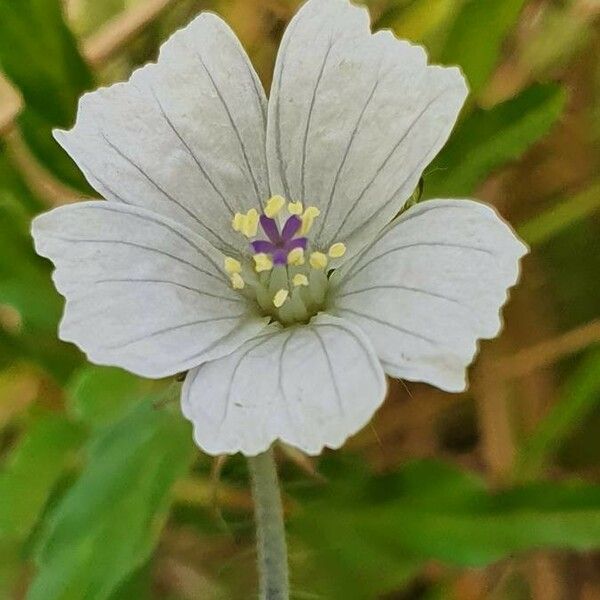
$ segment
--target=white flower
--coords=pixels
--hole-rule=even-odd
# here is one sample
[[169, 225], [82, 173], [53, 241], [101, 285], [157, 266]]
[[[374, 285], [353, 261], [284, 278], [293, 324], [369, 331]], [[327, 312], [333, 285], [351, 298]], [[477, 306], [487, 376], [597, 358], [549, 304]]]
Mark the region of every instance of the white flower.
[[371, 34], [367, 11], [344, 0], [310, 0], [297, 14], [283, 38], [269, 102], [244, 51], [228, 26], [213, 14], [203, 14], [164, 44], [158, 62], [136, 71], [129, 81], [82, 97], [75, 129], [55, 135], [105, 200], [62, 207], [37, 218], [33, 226], [37, 250], [56, 264], [55, 284], [67, 301], [59, 335], [83, 348], [92, 362], [120, 366], [140, 375], [159, 378], [188, 370], [182, 394], [183, 411], [194, 425], [196, 443], [207, 452], [258, 454], [278, 438], [311, 454], [338, 446], [367, 423], [386, 395], [385, 375], [426, 382], [452, 392], [465, 389], [465, 367], [473, 360], [478, 339], [495, 337], [501, 326], [499, 310], [518, 275], [518, 262], [527, 250], [491, 207], [469, 200], [431, 200], [398, 214], [427, 166], [447, 140], [468, 91], [458, 69], [428, 66], [424, 49], [396, 39], [389, 31]]

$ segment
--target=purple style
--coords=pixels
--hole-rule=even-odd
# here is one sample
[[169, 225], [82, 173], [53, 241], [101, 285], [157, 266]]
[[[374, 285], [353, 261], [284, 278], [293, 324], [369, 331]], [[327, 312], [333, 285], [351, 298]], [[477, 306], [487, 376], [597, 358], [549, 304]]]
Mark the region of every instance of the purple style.
[[300, 229], [302, 224], [301, 218], [295, 215], [288, 218], [280, 234], [276, 220], [261, 214], [260, 221], [262, 229], [270, 240], [261, 240], [252, 242], [251, 247], [255, 253], [262, 253], [270, 255], [275, 265], [283, 265], [287, 264], [288, 255], [293, 249], [300, 248], [306, 251], [307, 243], [307, 238], [303, 237], [294, 237]]

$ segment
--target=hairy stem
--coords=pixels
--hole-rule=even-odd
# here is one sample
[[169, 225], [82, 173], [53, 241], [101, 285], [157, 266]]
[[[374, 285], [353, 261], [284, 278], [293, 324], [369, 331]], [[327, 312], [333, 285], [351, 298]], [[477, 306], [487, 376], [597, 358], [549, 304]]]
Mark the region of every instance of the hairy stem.
[[275, 461], [272, 448], [266, 452], [255, 457], [249, 457], [248, 462], [251, 475], [255, 509], [257, 536], [258, 564], [260, 583], [260, 600], [289, 600], [287, 553], [282, 504]]

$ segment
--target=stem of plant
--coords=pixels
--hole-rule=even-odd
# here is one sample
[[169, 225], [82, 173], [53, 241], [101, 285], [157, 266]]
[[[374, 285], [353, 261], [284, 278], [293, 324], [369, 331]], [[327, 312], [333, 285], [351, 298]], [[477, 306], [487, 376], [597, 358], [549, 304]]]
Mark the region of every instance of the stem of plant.
[[261, 600], [289, 600], [288, 566], [283, 511], [276, 467], [273, 450], [271, 449], [255, 457], [249, 457], [248, 462], [251, 475], [255, 510], [257, 538], [258, 564]]

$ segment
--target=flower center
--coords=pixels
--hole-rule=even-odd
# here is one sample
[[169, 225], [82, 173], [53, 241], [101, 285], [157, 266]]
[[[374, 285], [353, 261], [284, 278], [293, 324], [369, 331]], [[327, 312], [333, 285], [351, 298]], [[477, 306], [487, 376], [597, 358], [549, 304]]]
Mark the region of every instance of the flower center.
[[236, 213], [232, 223], [233, 229], [250, 240], [248, 260], [226, 257], [224, 267], [230, 278], [232, 286], [246, 296], [256, 301], [262, 312], [285, 325], [308, 321], [324, 307], [328, 286], [327, 268], [331, 261], [340, 258], [347, 252], [344, 244], [336, 243], [329, 248], [327, 254], [311, 247], [309, 234], [316, 218], [320, 215], [319, 209], [313, 206], [304, 207], [302, 202], [288, 202], [282, 196], [274, 196], [267, 201], [262, 215], [252, 208], [246, 214]]

